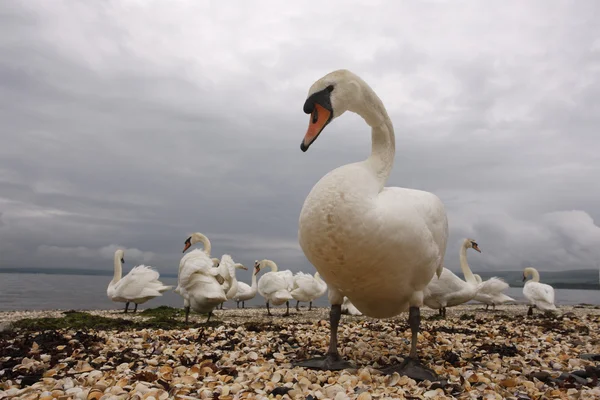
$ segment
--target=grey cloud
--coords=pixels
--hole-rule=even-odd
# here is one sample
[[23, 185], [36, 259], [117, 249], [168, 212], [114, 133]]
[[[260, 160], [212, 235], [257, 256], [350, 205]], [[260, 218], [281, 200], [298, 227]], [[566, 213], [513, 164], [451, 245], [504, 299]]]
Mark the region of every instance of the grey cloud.
[[511, 6], [411, 3], [327, 2], [317, 9], [306, 2], [286, 6], [271, 1], [204, 6], [195, 2], [129, 5], [113, 1], [87, 4], [0, 3], [0, 140], [0, 266], [112, 268], [110, 253], [117, 245], [140, 252], [136, 262], [149, 262], [161, 271], [175, 271], [186, 236], [197, 230], [211, 237], [215, 256], [227, 253], [245, 264], [267, 257], [294, 271], [311, 269], [297, 243], [297, 219], [305, 197], [319, 178], [335, 167], [364, 158], [369, 152], [369, 129], [358, 116], [347, 115], [331, 124], [307, 154], [298, 148], [309, 120], [301, 108], [310, 84], [332, 69], [348, 68], [362, 76], [380, 94], [393, 120], [397, 137], [397, 163], [388, 184], [428, 190], [438, 194], [446, 204], [451, 232], [446, 261], [450, 269], [458, 268], [458, 246], [465, 235], [477, 238], [485, 252], [469, 257], [479, 269], [514, 269], [531, 262], [542, 269], [596, 267], [593, 242], [597, 239], [600, 191], [594, 183], [600, 168], [596, 127], [600, 126], [597, 29], [590, 3], [549, 8], [544, 1]]

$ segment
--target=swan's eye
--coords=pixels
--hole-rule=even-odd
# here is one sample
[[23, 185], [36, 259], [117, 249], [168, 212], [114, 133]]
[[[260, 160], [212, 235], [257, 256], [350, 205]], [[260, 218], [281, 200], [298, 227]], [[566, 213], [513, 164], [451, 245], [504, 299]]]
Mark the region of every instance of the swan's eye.
[[312, 123], [315, 124], [318, 120], [318, 111], [316, 107], [313, 111], [312, 118]]
[[329, 85], [329, 87], [328, 85], [326, 89], [328, 92], [332, 92], [334, 90], [334, 86], [332, 85]]

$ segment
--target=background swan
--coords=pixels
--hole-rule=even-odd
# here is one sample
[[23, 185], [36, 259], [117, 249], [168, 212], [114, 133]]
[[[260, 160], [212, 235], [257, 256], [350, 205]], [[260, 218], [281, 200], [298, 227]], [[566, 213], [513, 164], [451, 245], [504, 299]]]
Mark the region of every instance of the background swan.
[[126, 303], [124, 312], [128, 312], [129, 302], [135, 303], [134, 314], [139, 304], [142, 304], [153, 298], [160, 296], [168, 290], [172, 289], [173, 286], [168, 286], [159, 281], [159, 273], [148, 266], [140, 265], [133, 268], [125, 277], [121, 278], [122, 274], [122, 265], [124, 262], [124, 251], [118, 248], [114, 255], [114, 275], [107, 289], [107, 296], [113, 301]]
[[[239, 287], [239, 284], [236, 278], [236, 269], [240, 269], [247, 270], [245, 266], [239, 263], [235, 263], [230, 255], [224, 254], [217, 266], [219, 270], [219, 274], [224, 278], [223, 289], [226, 294], [227, 300], [233, 299], [237, 292]], [[223, 302], [219, 306], [222, 310], [224, 302]]]
[[347, 297], [344, 297], [344, 299], [341, 308], [342, 314], [355, 315], [362, 315], [362, 314], [350, 301]]
[[425, 191], [385, 186], [393, 167], [395, 151], [394, 129], [383, 103], [371, 88], [359, 77], [347, 70], [338, 70], [324, 76], [312, 85], [304, 105], [304, 113], [311, 114], [308, 128], [300, 147], [302, 151], [307, 151], [329, 123], [347, 111], [358, 113], [371, 128], [372, 146], [371, 154], [365, 161], [352, 163], [332, 170], [319, 180], [308, 195], [302, 208], [299, 220], [299, 243], [306, 257], [321, 275], [329, 287], [331, 337], [329, 349], [325, 358], [309, 360], [296, 365], [321, 369], [345, 369], [349, 364], [342, 360], [337, 348], [337, 332], [344, 295], [365, 315], [376, 318], [389, 318], [408, 310], [412, 339], [410, 354], [403, 364], [385, 369], [389, 373], [395, 371], [420, 379], [436, 379], [433, 371], [423, 368], [417, 360], [417, 334], [420, 323], [420, 308], [423, 303], [423, 291], [435, 273], [441, 274], [448, 233], [448, 225], [444, 206], [438, 197]]
[[460, 265], [465, 279], [464, 281], [447, 268], [444, 267], [439, 279], [433, 278], [424, 291], [424, 304], [433, 309], [438, 309], [441, 316], [446, 317], [446, 307], [456, 306], [467, 302], [473, 299], [476, 295], [481, 286], [476, 280], [469, 267], [467, 261], [467, 249], [471, 248], [481, 253], [481, 251], [474, 239], [467, 238], [463, 242], [460, 249]]
[[[226, 295], [221, 285], [225, 281], [219, 274], [219, 269], [213, 267], [219, 264], [219, 259], [210, 257], [211, 247], [210, 240], [203, 233], [196, 232], [186, 239], [184, 246], [183, 254], [193, 245], [197, 243], [202, 243], [203, 249], [195, 249], [185, 254], [180, 261], [178, 273], [178, 285], [174, 291], [182, 296], [184, 300], [185, 318], [187, 324], [191, 307], [190, 300], [190, 290], [194, 292], [194, 310], [198, 312], [205, 312], [209, 314], [208, 321], [212, 313], [212, 309], [221, 302], [226, 300]], [[206, 296], [202, 297], [202, 293], [203, 288], [207, 290]], [[213, 306], [209, 306], [218, 299], [222, 299]], [[215, 281], [218, 285], [213, 285]]]
[[529, 267], [524, 269], [523, 274], [523, 281], [525, 281], [530, 274], [533, 278], [526, 282], [523, 288], [523, 293], [525, 297], [529, 302], [530, 306], [527, 315], [533, 315], [533, 307], [536, 307], [543, 311], [553, 311], [557, 309], [554, 303], [555, 296], [553, 287], [547, 284], [539, 283], [540, 277], [539, 273], [535, 268]]
[[286, 312], [284, 316], [289, 316], [289, 300], [293, 299], [291, 292], [293, 285], [293, 274], [290, 270], [279, 271], [276, 263], [271, 260], [265, 259], [255, 262], [254, 268], [257, 275], [264, 267], [270, 267], [271, 271], [262, 275], [258, 282], [257, 287], [259, 294], [266, 299], [266, 304], [268, 315], [272, 315], [270, 311], [270, 303], [274, 305], [279, 305], [286, 304]]
[[327, 290], [327, 285], [320, 277], [319, 273], [317, 271], [314, 276], [299, 271], [294, 277], [293, 286], [291, 293], [292, 297], [297, 301], [296, 306], [296, 310], [299, 311], [299, 302], [309, 302], [309, 312], [312, 308], [312, 302], [323, 295]]
[[239, 308], [239, 303], [242, 302], [242, 308], [245, 308], [245, 301], [250, 300], [256, 296], [257, 290], [257, 281], [256, 277], [257, 273], [256, 269], [253, 269], [252, 277], [251, 286], [243, 282], [238, 281], [238, 289], [236, 295], [232, 298], [237, 304], [237, 308]]
[[494, 311], [496, 304], [503, 304], [509, 302], [513, 302], [516, 300], [501, 292], [509, 288], [509, 284], [502, 279], [497, 277], [493, 277], [483, 282], [479, 274], [473, 274], [478, 283], [482, 284], [474, 299], [476, 301], [486, 304], [486, 311], [492, 305]]

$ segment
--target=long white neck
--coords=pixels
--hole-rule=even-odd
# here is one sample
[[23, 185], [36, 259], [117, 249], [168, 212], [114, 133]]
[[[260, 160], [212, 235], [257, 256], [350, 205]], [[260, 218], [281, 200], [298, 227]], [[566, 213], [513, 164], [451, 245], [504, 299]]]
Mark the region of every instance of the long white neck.
[[461, 248], [460, 255], [460, 263], [461, 269], [465, 278], [465, 281], [469, 283], [477, 283], [477, 282], [467, 262], [467, 241], [465, 241], [462, 246]]
[[383, 189], [393, 167], [395, 154], [395, 137], [393, 125], [381, 100], [371, 88], [366, 83], [362, 82], [361, 88], [362, 100], [361, 104], [357, 108], [351, 110], [359, 114], [372, 129], [372, 151], [365, 163], [370, 166], [376, 175]]
[[319, 272], [316, 272], [314, 275], [315, 280], [317, 281], [319, 285], [322, 289], [327, 287], [327, 285], [325, 281], [321, 278]]
[[256, 273], [253, 273], [252, 275], [251, 288], [253, 291], [257, 289], [257, 282]]
[[532, 278], [531, 279], [532, 282], [539, 282], [540, 278], [539, 272], [534, 268], [530, 267], [529, 267], [524, 270], [525, 275], [530, 274], [531, 274]]
[[272, 272], [277, 272], [278, 270], [278, 268], [275, 262], [271, 260], [265, 260], [264, 262], [266, 266], [270, 267]]
[[122, 267], [121, 258], [120, 254], [116, 253], [115, 252], [114, 259], [114, 273], [113, 280], [111, 280], [115, 283], [119, 281], [121, 279], [122, 275]]
[[197, 243], [202, 243], [203, 247], [203, 250], [209, 257], [211, 253], [211, 243], [209, 239], [204, 235], [200, 233], [195, 233], [193, 238], [194, 240], [192, 244]]

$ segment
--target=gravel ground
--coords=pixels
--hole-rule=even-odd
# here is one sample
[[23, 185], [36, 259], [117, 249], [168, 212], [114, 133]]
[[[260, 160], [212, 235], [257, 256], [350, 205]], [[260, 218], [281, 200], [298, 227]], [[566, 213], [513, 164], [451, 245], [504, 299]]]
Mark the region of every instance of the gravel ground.
[[[336, 372], [309, 370], [292, 366], [290, 362], [325, 353], [328, 341], [328, 308], [293, 310], [291, 317], [282, 317], [284, 309], [273, 308], [274, 317], [267, 317], [265, 308], [216, 310], [210, 324], [204, 324], [206, 316], [192, 315], [190, 327], [182, 327], [181, 317], [163, 319], [155, 328], [150, 317], [113, 310], [90, 311], [96, 328], [56, 329], [43, 331], [32, 326], [19, 328], [19, 321], [28, 318], [63, 318], [63, 311], [35, 311], [1, 312], [0, 319], [4, 332], [0, 332], [0, 398], [51, 399], [165, 399], [169, 398], [246, 399], [284, 398], [299, 399], [349, 399], [423, 398], [442, 399], [600, 399], [599, 377], [600, 373], [600, 308], [592, 306], [561, 307], [558, 315], [525, 317], [527, 307], [520, 305], [502, 306], [495, 312], [484, 312], [479, 304], [448, 308], [447, 320], [437, 320], [435, 311], [422, 308], [422, 331], [419, 337], [419, 351], [423, 362], [445, 379], [440, 383], [418, 382], [403, 376], [382, 374], [378, 369], [402, 359], [409, 349], [410, 332], [404, 316], [387, 320], [377, 320], [360, 316], [343, 316], [340, 326], [340, 353], [357, 368]], [[114, 327], [102, 328], [105, 318], [119, 319]], [[131, 325], [148, 322], [146, 327]]]

